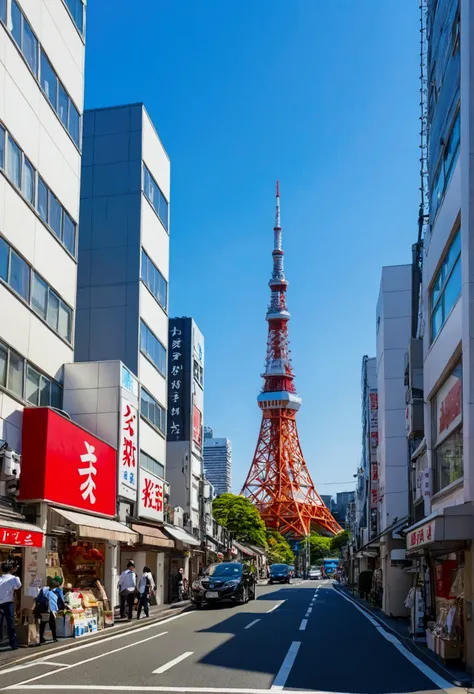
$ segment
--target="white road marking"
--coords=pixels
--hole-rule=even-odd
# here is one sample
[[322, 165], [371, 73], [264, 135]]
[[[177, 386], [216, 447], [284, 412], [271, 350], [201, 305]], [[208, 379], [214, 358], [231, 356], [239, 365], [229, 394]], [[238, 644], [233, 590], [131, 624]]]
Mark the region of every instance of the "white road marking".
[[296, 658], [299, 649], [301, 645], [301, 642], [293, 642], [290, 647], [279, 671], [276, 676], [270, 690], [283, 690]]
[[378, 632], [398, 650], [403, 655], [429, 679], [438, 687], [442, 690], [453, 692], [465, 692], [465, 690], [460, 688], [455, 687], [432, 669], [402, 645], [398, 638], [382, 627], [379, 622], [372, 617], [351, 599], [346, 596], [340, 591], [336, 589], [337, 594], [355, 607], [360, 612], [364, 615], [364, 617], [376, 627]]
[[259, 617], [258, 619], [256, 619], [251, 622], [246, 626], [245, 625], [245, 629], [249, 629], [250, 628], [261, 620]]
[[[133, 694], [136, 692], [175, 692], [181, 694], [196, 694], [200, 693], [209, 694], [269, 694], [273, 690], [265, 689], [253, 689], [198, 687], [147, 686], [94, 685], [35, 685], [16, 686], [6, 687], [6, 690], [17, 690], [74, 691], [94, 691], [129, 692]], [[342, 693], [306, 689], [304, 690], [291, 690], [291, 694], [351, 694], [346, 692]]]
[[21, 665], [14, 666], [1, 671], [1, 675], [33, 667], [39, 665], [50, 665], [56, 667], [68, 667], [68, 665], [64, 663], [58, 663], [50, 661], [46, 661], [42, 659], [37, 659], [35, 661]]
[[307, 630], [306, 629], [306, 628], [308, 621], [307, 619], [302, 619], [299, 629], [301, 631]]
[[153, 674], [161, 674], [172, 668], [175, 665], [179, 663], [187, 658], [195, 652], [186, 652], [153, 671]]
[[[169, 632], [162, 632], [154, 635], [112, 650], [109, 650], [100, 654], [69, 665], [62, 670], [67, 672], [68, 670], [77, 667], [104, 657], [141, 644], [157, 638], [167, 634]], [[36, 676], [11, 687], [7, 687], [6, 689], [14, 688], [18, 688], [24, 685], [52, 675], [57, 673], [53, 672], [49, 672], [38, 676]]]
[[282, 600], [282, 601], [275, 605], [267, 611], [267, 613], [271, 613], [272, 612], [281, 606], [285, 601], [286, 600]]
[[309, 607], [305, 615], [305, 617], [309, 617], [309, 616], [312, 612], [312, 607]]

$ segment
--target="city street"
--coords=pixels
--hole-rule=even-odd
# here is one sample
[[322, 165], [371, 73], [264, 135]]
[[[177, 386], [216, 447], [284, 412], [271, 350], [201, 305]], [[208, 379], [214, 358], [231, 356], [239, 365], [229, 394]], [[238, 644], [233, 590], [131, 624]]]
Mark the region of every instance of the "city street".
[[20, 665], [0, 669], [0, 691], [42, 691], [209, 692], [256, 694], [270, 690], [311, 690], [319, 692], [373, 693], [462, 692], [414, 656], [389, 632], [374, 619], [364, 613], [328, 581], [297, 581], [291, 586], [257, 586], [257, 600], [240, 607], [229, 606], [186, 612], [157, 623], [146, 623], [131, 633], [115, 635], [95, 643], [83, 639], [71, 650], [59, 649], [38, 661], [23, 661]]

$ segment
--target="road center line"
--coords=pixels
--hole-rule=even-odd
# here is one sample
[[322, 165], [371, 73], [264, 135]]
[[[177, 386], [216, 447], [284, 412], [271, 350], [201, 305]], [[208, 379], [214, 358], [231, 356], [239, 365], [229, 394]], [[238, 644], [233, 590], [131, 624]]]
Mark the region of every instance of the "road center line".
[[190, 656], [195, 652], [185, 652], [179, 656], [160, 667], [153, 671], [153, 674], [161, 674], [165, 672], [174, 666]]
[[271, 613], [272, 612], [281, 606], [285, 601], [286, 600], [282, 600], [282, 601], [275, 605], [267, 611], [267, 613]]
[[307, 630], [306, 629], [306, 628], [308, 621], [307, 619], [302, 619], [299, 629], [301, 631]]
[[309, 607], [305, 615], [305, 617], [309, 617], [309, 615], [310, 615], [312, 611], [312, 607]]
[[272, 685], [271, 690], [283, 690], [296, 658], [299, 649], [301, 645], [301, 642], [293, 642], [290, 647], [278, 673], [277, 674]]
[[247, 625], [246, 624], [245, 629], [249, 629], [250, 628], [261, 620], [260, 618], [254, 620]]

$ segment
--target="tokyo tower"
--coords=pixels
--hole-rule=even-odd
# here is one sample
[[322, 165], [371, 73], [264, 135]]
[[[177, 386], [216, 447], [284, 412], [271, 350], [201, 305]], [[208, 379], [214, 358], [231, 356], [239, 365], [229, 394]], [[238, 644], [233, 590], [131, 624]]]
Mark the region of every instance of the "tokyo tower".
[[262, 422], [253, 461], [241, 493], [250, 499], [257, 507], [267, 527], [276, 529], [284, 535], [301, 538], [309, 535], [311, 528], [327, 534], [336, 534], [342, 530], [316, 491], [301, 450], [296, 423], [296, 414], [302, 402], [296, 391], [288, 341], [288, 323], [290, 316], [286, 304], [287, 282], [284, 271], [284, 252], [282, 248], [282, 229], [280, 223], [280, 206], [279, 185], [277, 181], [276, 194], [276, 218], [274, 230], [273, 270], [270, 282], [271, 298], [266, 317], [268, 324], [268, 336], [263, 389], [256, 400], [262, 411]]

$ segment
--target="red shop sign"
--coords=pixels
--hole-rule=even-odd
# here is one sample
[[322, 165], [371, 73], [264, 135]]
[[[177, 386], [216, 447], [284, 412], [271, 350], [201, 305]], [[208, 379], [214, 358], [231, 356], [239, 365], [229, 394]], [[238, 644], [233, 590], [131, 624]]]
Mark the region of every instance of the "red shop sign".
[[111, 516], [116, 515], [116, 450], [81, 427], [48, 408], [25, 408], [23, 415], [22, 452], [22, 462], [19, 501], [45, 500], [85, 511]]
[[39, 532], [18, 529], [5, 527], [0, 527], [0, 545], [16, 546], [27, 547], [27, 546], [41, 548], [43, 545], [43, 533]]

